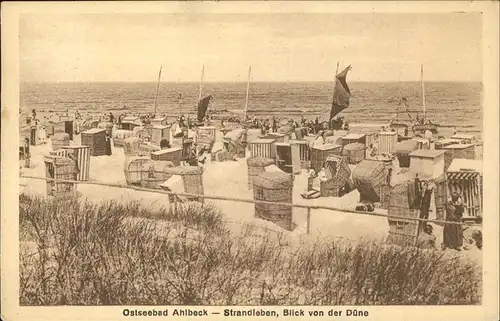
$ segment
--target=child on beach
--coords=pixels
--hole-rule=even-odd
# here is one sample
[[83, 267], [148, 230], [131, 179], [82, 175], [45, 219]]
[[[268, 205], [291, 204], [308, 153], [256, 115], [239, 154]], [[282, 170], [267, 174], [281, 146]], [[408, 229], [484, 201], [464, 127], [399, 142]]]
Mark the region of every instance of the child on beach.
[[308, 192], [312, 190], [313, 189], [313, 185], [314, 179], [316, 176], [316, 171], [315, 173], [314, 169], [309, 169], [308, 174], [308, 183], [306, 192]]
[[428, 224], [426, 224], [424, 228], [424, 231], [418, 236], [417, 243], [417, 247], [423, 249], [435, 249], [436, 247], [436, 237], [433, 233], [433, 229], [432, 225]]
[[46, 142], [47, 134], [45, 125], [42, 125], [39, 131], [38, 136], [39, 144], [45, 144]]

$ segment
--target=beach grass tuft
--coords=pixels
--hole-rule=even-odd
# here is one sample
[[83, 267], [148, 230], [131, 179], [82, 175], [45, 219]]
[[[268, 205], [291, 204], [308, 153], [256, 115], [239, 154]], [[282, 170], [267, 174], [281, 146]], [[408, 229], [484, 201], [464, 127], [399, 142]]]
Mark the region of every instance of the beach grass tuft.
[[404, 249], [379, 243], [352, 244], [346, 241], [313, 241], [292, 247], [250, 224], [241, 235], [233, 235], [226, 229], [221, 213], [213, 206], [193, 202], [183, 206], [152, 208], [138, 203], [103, 202], [96, 204], [81, 199], [51, 200], [33, 196], [20, 195], [20, 304], [25, 306], [52, 305], [364, 305], [481, 304], [481, 268], [470, 262], [441, 251], [427, 251], [410, 248]]

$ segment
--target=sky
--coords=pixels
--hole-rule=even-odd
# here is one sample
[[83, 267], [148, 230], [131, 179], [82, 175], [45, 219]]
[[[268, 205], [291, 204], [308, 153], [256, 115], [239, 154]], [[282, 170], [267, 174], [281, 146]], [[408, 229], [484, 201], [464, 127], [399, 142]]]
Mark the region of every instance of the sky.
[[251, 81], [332, 81], [338, 61], [341, 69], [349, 64], [353, 67], [347, 78], [351, 81], [418, 81], [420, 77], [420, 64], [424, 65], [424, 79], [430, 81], [457, 81], [478, 82], [482, 80], [482, 16], [475, 13], [427, 13], [405, 14], [398, 13], [306, 14], [191, 14], [108, 14], [72, 15], [22, 14], [19, 25], [20, 75], [22, 82], [72, 82], [157, 81], [159, 66], [163, 66], [161, 80], [167, 82], [200, 82], [202, 65], [206, 66], [204, 82], [247, 81], [248, 66], [252, 66]]

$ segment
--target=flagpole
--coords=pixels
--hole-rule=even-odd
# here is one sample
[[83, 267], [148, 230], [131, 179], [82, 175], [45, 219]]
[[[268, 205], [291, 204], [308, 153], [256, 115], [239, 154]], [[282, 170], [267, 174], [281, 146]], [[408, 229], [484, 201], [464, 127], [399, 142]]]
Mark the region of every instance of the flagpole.
[[159, 91], [159, 87], [161, 75], [162, 69], [162, 65], [161, 65], [159, 70], [159, 74], [158, 79], [156, 93], [155, 101], [154, 110], [153, 116], [156, 117], [157, 104]]
[[249, 90], [251, 75], [251, 66], [249, 66], [248, 75], [247, 86], [246, 93], [245, 110], [245, 120], [247, 117], [248, 104], [249, 94]]
[[424, 76], [424, 68], [422, 63], [421, 66], [421, 82], [422, 98], [423, 114], [423, 118], [424, 122], [426, 118], [426, 110], [425, 97], [425, 93]]
[[340, 62], [337, 62], [336, 71], [335, 75], [337, 76], [338, 75], [339, 63]]
[[200, 79], [199, 92], [198, 101], [195, 108], [195, 118], [198, 113], [198, 106], [201, 100], [203, 87], [204, 75], [204, 64], [202, 67], [201, 77]]
[[202, 70], [200, 84], [199, 90], [199, 94], [198, 101], [200, 101], [202, 96], [203, 83], [204, 79], [204, 66], [203, 64]]

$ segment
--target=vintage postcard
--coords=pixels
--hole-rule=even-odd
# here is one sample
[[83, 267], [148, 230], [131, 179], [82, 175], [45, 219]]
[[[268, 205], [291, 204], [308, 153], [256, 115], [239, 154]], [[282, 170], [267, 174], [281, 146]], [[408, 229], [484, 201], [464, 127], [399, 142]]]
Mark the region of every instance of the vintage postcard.
[[138, 2], [114, 2], [2, 3], [2, 215], [1, 314], [3, 320], [178, 320], [424, 320], [498, 320], [498, 222], [498, 87], [498, 2]]

